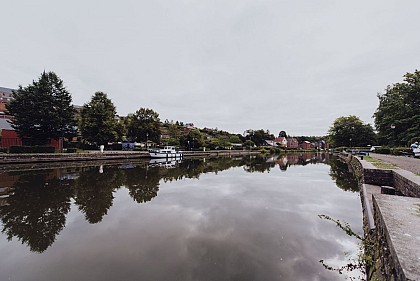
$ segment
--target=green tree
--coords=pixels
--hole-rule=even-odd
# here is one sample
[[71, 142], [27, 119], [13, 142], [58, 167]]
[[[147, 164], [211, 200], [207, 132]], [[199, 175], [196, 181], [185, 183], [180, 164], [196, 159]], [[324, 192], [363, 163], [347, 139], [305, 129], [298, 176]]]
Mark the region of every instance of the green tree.
[[231, 143], [241, 144], [242, 142], [241, 138], [237, 135], [230, 135], [229, 140], [230, 144]]
[[130, 120], [128, 126], [128, 130], [127, 134], [128, 138], [138, 142], [144, 142], [148, 140], [155, 141], [153, 142], [159, 143], [161, 134], [159, 114], [151, 109], [145, 108], [141, 108], [133, 114], [129, 116]]
[[279, 133], [279, 137], [287, 137], [287, 135], [285, 131], [280, 131]]
[[26, 87], [19, 86], [17, 90], [13, 92], [13, 99], [7, 106], [8, 113], [14, 116], [12, 126], [25, 144], [32, 145], [42, 145], [47, 144], [50, 138], [57, 139], [64, 136], [68, 137], [74, 134], [75, 122], [73, 105], [71, 105], [72, 99], [70, 94], [63, 85], [63, 81], [53, 72], [46, 73], [44, 70], [39, 79]]
[[194, 149], [202, 147], [204, 144], [204, 137], [202, 133], [198, 129], [194, 129], [190, 131], [189, 131], [188, 135], [180, 137], [180, 144], [184, 147], [190, 149]]
[[340, 117], [336, 119], [332, 125], [329, 130], [329, 140], [332, 145], [336, 147], [343, 146], [351, 147], [364, 146], [375, 144], [376, 140], [376, 136], [371, 125], [369, 124], [364, 124], [358, 117], [354, 116], [348, 116], [346, 117]]
[[254, 144], [258, 146], [262, 146], [266, 144], [265, 140], [273, 140], [275, 139], [274, 135], [270, 134], [269, 130], [265, 131], [263, 129], [255, 130], [250, 129], [244, 132], [247, 140], [251, 140]]
[[374, 115], [376, 129], [377, 129], [380, 142], [384, 144], [398, 145], [400, 144], [404, 145], [408, 144], [416, 138], [420, 137], [419, 133], [420, 131], [420, 71], [417, 70], [413, 73], [408, 73], [404, 75], [404, 82], [395, 84], [387, 87], [384, 94], [378, 94], [379, 101], [379, 105]]
[[119, 138], [118, 131], [122, 131], [118, 124], [116, 117], [116, 110], [114, 105], [104, 92], [96, 92], [89, 103], [84, 105], [81, 111], [80, 129], [83, 138], [91, 143], [95, 143], [98, 145], [106, 144], [115, 141]]

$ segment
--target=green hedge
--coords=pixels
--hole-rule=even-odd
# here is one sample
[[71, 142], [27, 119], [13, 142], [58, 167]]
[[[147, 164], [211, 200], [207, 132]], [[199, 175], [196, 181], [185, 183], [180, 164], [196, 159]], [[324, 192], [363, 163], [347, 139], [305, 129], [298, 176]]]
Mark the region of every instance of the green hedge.
[[410, 148], [404, 147], [395, 147], [397, 148], [392, 148], [391, 153], [391, 154], [396, 155], [403, 155], [412, 154], [413, 152]]
[[51, 146], [11, 146], [9, 150], [10, 153], [53, 153], [55, 152], [55, 148]]
[[380, 147], [376, 147], [374, 151], [375, 153], [384, 154], [391, 154], [391, 148], [384, 146]]

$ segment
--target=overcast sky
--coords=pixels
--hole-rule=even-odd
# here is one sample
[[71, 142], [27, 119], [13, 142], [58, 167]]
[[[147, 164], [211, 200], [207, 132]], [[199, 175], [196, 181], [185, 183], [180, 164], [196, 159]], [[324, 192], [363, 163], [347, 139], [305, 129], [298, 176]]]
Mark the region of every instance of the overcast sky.
[[1, 1], [0, 86], [14, 88], [20, 84], [25, 86], [38, 78], [43, 70], [53, 71], [61, 78], [72, 95], [74, 104], [81, 105], [88, 102], [96, 91], [104, 91], [114, 103], [120, 116], [132, 113], [141, 107], [151, 108], [159, 113], [162, 121], [166, 119], [193, 123], [197, 126], [215, 128], [241, 134], [246, 129], [267, 129], [277, 135], [281, 129], [292, 135], [325, 135], [336, 117], [352, 115], [359, 116], [364, 122], [373, 123], [372, 115], [378, 106], [377, 92], [383, 92], [387, 85], [402, 81], [404, 74], [420, 67], [420, 0], [376, 0], [372, 1], [306, 0], [289, 1], [273, 0], [165, 0], [101, 1], [97, 0], [49, 1], [45, 0], [29, 1]]

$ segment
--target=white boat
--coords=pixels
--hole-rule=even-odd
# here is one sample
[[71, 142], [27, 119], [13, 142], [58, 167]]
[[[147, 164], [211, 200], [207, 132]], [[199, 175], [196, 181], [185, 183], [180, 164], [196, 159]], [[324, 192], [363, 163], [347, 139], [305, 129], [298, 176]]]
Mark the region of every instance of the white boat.
[[413, 148], [413, 153], [414, 157], [420, 157], [420, 148]]
[[149, 150], [149, 154], [151, 158], [181, 158], [183, 157], [183, 153], [180, 151], [176, 150], [174, 146], [166, 146], [162, 149]]
[[170, 168], [174, 168], [178, 165], [177, 164], [181, 162], [182, 160], [178, 158], [153, 158], [155, 159], [151, 159], [148, 164], [149, 167], [161, 167], [169, 169]]

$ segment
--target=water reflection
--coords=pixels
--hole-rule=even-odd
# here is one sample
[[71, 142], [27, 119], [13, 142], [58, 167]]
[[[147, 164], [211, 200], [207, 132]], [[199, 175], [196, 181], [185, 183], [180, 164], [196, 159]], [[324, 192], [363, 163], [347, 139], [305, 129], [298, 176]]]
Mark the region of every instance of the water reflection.
[[[58, 179], [55, 171], [45, 171], [41, 172], [34, 172], [29, 174], [11, 173], [10, 177], [14, 179], [13, 187], [14, 193], [7, 198], [7, 203], [0, 207], [0, 215], [3, 225], [2, 232], [6, 234], [8, 241], [15, 237], [30, 247], [31, 251], [38, 252], [43, 252], [54, 242], [57, 234], [64, 228], [67, 214], [70, 210], [70, 200], [73, 195], [73, 189]], [[1, 179], [8, 179], [4, 175]]]
[[1, 194], [0, 209], [0, 217], [2, 224], [2, 231], [10, 241], [14, 236], [24, 244], [28, 245], [31, 251], [41, 253], [54, 243], [58, 234], [62, 231], [66, 224], [66, 217], [70, 210], [72, 200], [80, 212], [84, 214], [85, 220], [91, 224], [96, 224], [102, 221], [112, 207], [115, 193], [122, 188], [126, 188], [130, 197], [137, 203], [145, 203], [150, 201], [158, 195], [160, 183], [165, 182], [178, 181], [184, 179], [198, 179], [202, 174], [211, 173], [215, 174], [233, 167], [242, 167], [247, 172], [252, 173], [256, 172], [261, 173], [269, 172], [278, 166], [280, 170], [285, 171], [291, 166], [324, 163], [329, 163], [331, 167], [330, 175], [343, 190], [355, 191], [354, 184], [349, 178], [350, 174], [345, 166], [325, 154], [319, 154], [302, 153], [270, 157], [249, 157], [201, 159], [195, 159], [173, 162], [137, 162], [114, 165], [103, 165], [91, 167], [64, 167], [57, 169], [33, 170], [4, 173], [0, 175], [0, 190]]
[[345, 191], [359, 192], [360, 190], [357, 180], [350, 168], [349, 166], [338, 158], [332, 158], [329, 162], [330, 167], [331, 167], [329, 175], [331, 176], [331, 177], [335, 182], [338, 187]]

